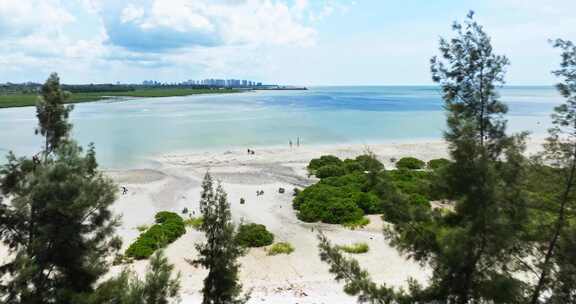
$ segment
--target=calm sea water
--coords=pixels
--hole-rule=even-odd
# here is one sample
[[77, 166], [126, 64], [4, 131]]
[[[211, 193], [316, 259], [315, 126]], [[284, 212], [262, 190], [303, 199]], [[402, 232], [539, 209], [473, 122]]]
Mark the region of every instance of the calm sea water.
[[[109, 168], [125, 168], [152, 165], [146, 161], [151, 156], [173, 152], [219, 150], [276, 145], [287, 146], [290, 139], [295, 141], [298, 136], [305, 145], [340, 143], [376, 143], [390, 141], [433, 139], [441, 138], [445, 119], [439, 89], [435, 87], [418, 86], [384, 87], [318, 87], [305, 91], [252, 92], [226, 95], [206, 95], [149, 99], [137, 99], [126, 101], [107, 101], [77, 104], [71, 118], [74, 125], [73, 135], [83, 146], [94, 141], [101, 166]], [[509, 87], [501, 90], [502, 98], [510, 107], [508, 118], [510, 131], [528, 130], [538, 137], [544, 135], [550, 123], [549, 115], [554, 107], [562, 100], [553, 87]], [[12, 150], [19, 155], [30, 155], [41, 148], [40, 137], [33, 135], [36, 124], [34, 107], [0, 109], [0, 155]]]

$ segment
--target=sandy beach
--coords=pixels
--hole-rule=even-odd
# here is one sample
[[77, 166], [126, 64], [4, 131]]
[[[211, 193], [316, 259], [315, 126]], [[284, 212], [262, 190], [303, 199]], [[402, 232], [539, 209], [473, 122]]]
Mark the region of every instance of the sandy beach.
[[[404, 156], [414, 156], [424, 160], [447, 156], [446, 144], [441, 141], [423, 141], [412, 143], [390, 143], [367, 146], [359, 145], [257, 149], [255, 155], [248, 155], [244, 149], [216, 152], [162, 155], [154, 160], [161, 164], [159, 169], [148, 169], [105, 172], [121, 186], [128, 187], [128, 193], [120, 196], [113, 208], [115, 212], [122, 215], [122, 225], [118, 232], [124, 241], [125, 249], [138, 235], [137, 226], [152, 224], [154, 213], [164, 210], [179, 212], [185, 207], [198, 216], [199, 187], [204, 174], [208, 171], [217, 179], [221, 181], [231, 203], [233, 218], [236, 223], [249, 222], [264, 224], [275, 236], [275, 241], [288, 241], [296, 248], [291, 255], [268, 256], [264, 248], [252, 248], [241, 260], [242, 268], [240, 277], [245, 290], [252, 290], [252, 303], [350, 303], [356, 300], [342, 292], [342, 286], [334, 281], [326, 265], [319, 260], [316, 233], [320, 229], [336, 244], [346, 244], [354, 242], [367, 242], [371, 248], [368, 253], [353, 256], [370, 272], [374, 280], [399, 287], [405, 286], [406, 280], [411, 277], [423, 282], [427, 281], [430, 271], [403, 257], [387, 244], [381, 232], [383, 223], [379, 216], [370, 216], [371, 224], [362, 229], [352, 230], [336, 225], [303, 223], [297, 219], [291, 205], [293, 188], [306, 186], [315, 182], [315, 178], [308, 178], [305, 168], [310, 159], [327, 154], [332, 154], [342, 158], [351, 158], [363, 154], [368, 148], [389, 168], [394, 166], [390, 159], [398, 159]], [[203, 240], [203, 234], [190, 228], [185, 235], [167, 247], [166, 252], [169, 259], [182, 274], [182, 303], [198, 303], [201, 299], [200, 291], [206, 270], [189, 265], [185, 260], [196, 258], [194, 244]], [[138, 261], [129, 266], [139, 273], [144, 273], [147, 261]], [[528, 146], [527, 153], [531, 154], [539, 150], [540, 141], [532, 140]], [[283, 195], [278, 192], [280, 186], [288, 190]], [[264, 196], [256, 196], [256, 190], [264, 190]], [[117, 265], [110, 273], [117, 273], [122, 267]], [[245, 198], [246, 204], [240, 205], [240, 198]]]
[[[241, 260], [240, 278], [245, 290], [252, 290], [251, 303], [353, 303], [356, 299], [345, 294], [329, 272], [326, 264], [320, 261], [317, 246], [317, 231], [322, 230], [334, 244], [349, 244], [355, 242], [366, 242], [370, 248], [369, 253], [353, 255], [371, 275], [374, 280], [398, 287], [404, 287], [409, 277], [425, 283], [431, 271], [407, 259], [389, 246], [381, 233], [384, 223], [379, 215], [369, 215], [371, 223], [362, 229], [353, 230], [337, 225], [306, 223], [298, 220], [292, 207], [293, 188], [302, 188], [317, 181], [308, 177], [305, 167], [311, 159], [330, 153], [341, 158], [353, 158], [371, 150], [388, 169], [393, 167], [392, 160], [407, 156], [413, 156], [426, 161], [434, 158], [447, 157], [447, 145], [441, 141], [420, 141], [411, 143], [391, 143], [372, 145], [342, 145], [284, 148], [273, 147], [256, 149], [255, 155], [248, 155], [244, 149], [215, 152], [204, 152], [163, 155], [154, 159], [159, 165], [156, 169], [108, 170], [104, 172], [119, 185], [128, 188], [128, 194], [119, 193], [118, 200], [112, 207], [115, 213], [122, 216], [122, 225], [116, 232], [123, 240], [123, 251], [139, 236], [138, 226], [152, 224], [156, 212], [165, 210], [180, 213], [186, 206], [193, 215], [199, 215], [200, 184], [204, 175], [208, 171], [223, 184], [231, 206], [234, 223], [249, 222], [264, 224], [275, 236], [275, 242], [290, 242], [296, 250], [290, 255], [267, 256], [266, 248], [252, 248]], [[203, 241], [203, 233], [188, 227], [186, 234], [167, 247], [165, 252], [169, 260], [181, 274], [181, 303], [200, 303], [202, 282], [208, 271], [190, 265], [187, 261], [196, 257], [195, 243]], [[144, 260], [127, 265], [114, 266], [106, 277], [116, 275], [125, 267], [130, 267], [140, 275], [144, 273], [148, 262]], [[539, 150], [542, 140], [533, 140], [528, 143], [527, 154], [533, 154]], [[6, 248], [0, 247], [0, 262], [7, 259]], [[287, 189], [284, 195], [278, 192], [279, 187]], [[257, 190], [263, 190], [265, 195], [257, 196]], [[246, 200], [246, 204], [240, 204], [241, 197]]]

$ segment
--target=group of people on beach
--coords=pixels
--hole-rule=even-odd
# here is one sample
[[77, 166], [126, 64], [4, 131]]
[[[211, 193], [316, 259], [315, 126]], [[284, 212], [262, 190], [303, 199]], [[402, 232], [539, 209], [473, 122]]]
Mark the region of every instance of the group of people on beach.
[[[296, 142], [296, 147], [299, 147], [300, 145], [300, 139], [298, 136]], [[291, 149], [293, 147], [293, 143], [292, 139], [289, 139], [289, 145]]]
[[256, 192], [258, 197], [259, 196], [264, 195], [264, 191], [262, 190], [257, 190]]
[[249, 155], [255, 155], [255, 151], [251, 149], [247, 149], [248, 156]]

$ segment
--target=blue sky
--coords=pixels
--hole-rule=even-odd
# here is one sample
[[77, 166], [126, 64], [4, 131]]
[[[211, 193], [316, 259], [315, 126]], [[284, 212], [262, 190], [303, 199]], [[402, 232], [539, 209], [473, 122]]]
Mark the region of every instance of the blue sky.
[[439, 36], [451, 37], [450, 26], [454, 20], [461, 20], [470, 9], [475, 10], [477, 18], [492, 37], [497, 52], [508, 56], [512, 64], [508, 70], [508, 83], [518, 85], [551, 84], [556, 81], [549, 72], [557, 67], [559, 56], [546, 40], [553, 38], [576, 39], [576, 1], [572, 0], [434, 0], [178, 0], [1, 0], [0, 8], [0, 82], [43, 81], [52, 70], [58, 72], [65, 83], [138, 82], [149, 79], [170, 82], [211, 77], [220, 78], [246, 78], [265, 82], [301, 85], [379, 85], [430, 84], [429, 58], [436, 54]]

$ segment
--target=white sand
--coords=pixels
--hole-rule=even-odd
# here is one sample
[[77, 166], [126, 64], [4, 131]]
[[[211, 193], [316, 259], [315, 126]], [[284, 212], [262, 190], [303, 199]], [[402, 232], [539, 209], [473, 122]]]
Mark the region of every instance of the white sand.
[[[161, 164], [160, 169], [148, 170], [106, 171], [119, 185], [128, 187], [128, 195], [121, 195], [113, 207], [115, 212], [122, 215], [122, 225], [118, 231], [123, 240], [125, 249], [138, 235], [137, 226], [153, 224], [154, 213], [164, 210], [179, 212], [185, 207], [197, 215], [201, 179], [208, 169], [215, 178], [221, 180], [231, 203], [234, 221], [238, 223], [242, 221], [264, 224], [275, 234], [275, 241], [288, 241], [296, 248], [291, 255], [267, 256], [264, 248], [251, 249], [241, 260], [242, 267], [240, 277], [245, 290], [253, 289], [251, 303], [352, 303], [356, 300], [342, 292], [342, 285], [335, 282], [326, 264], [320, 261], [317, 246], [316, 231], [321, 228], [335, 245], [356, 242], [367, 242], [371, 248], [368, 253], [354, 256], [376, 281], [402, 287], [410, 276], [424, 283], [431, 272], [401, 256], [385, 242], [381, 231], [383, 223], [378, 216], [370, 216], [371, 224], [363, 229], [353, 231], [337, 225], [303, 223], [297, 219], [291, 206], [292, 190], [295, 186], [303, 187], [316, 181], [307, 177], [305, 167], [311, 159], [328, 153], [344, 158], [351, 158], [363, 154], [367, 146], [336, 146], [256, 149], [256, 155], [248, 155], [244, 149], [235, 151], [167, 155], [154, 159]], [[185, 259], [194, 259], [196, 255], [194, 244], [203, 240], [202, 233], [189, 229], [185, 235], [167, 247], [166, 253], [170, 261], [182, 275], [182, 303], [200, 303], [202, 282], [207, 270], [190, 266]], [[392, 167], [390, 159], [406, 156], [414, 156], [424, 160], [440, 157], [447, 157], [446, 146], [441, 140], [415, 143], [394, 143], [374, 145], [369, 147], [387, 167]], [[138, 261], [131, 265], [138, 273], [144, 273], [147, 261]], [[529, 152], [535, 151], [538, 145], [531, 142]], [[278, 194], [278, 187], [286, 188], [286, 194]], [[257, 197], [256, 190], [264, 190], [265, 195]], [[111, 274], [118, 273], [121, 267], [113, 267]], [[246, 205], [239, 205], [240, 198], [246, 198]]]

